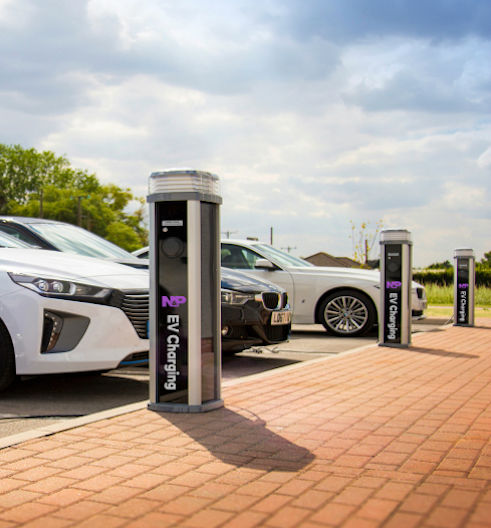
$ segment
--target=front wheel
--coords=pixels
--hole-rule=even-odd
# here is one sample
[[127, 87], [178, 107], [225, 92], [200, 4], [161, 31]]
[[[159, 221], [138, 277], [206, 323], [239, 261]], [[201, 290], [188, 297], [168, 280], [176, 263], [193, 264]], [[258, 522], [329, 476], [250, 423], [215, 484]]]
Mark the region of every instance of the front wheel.
[[3, 391], [12, 385], [16, 378], [15, 360], [13, 347], [8, 333], [2, 322], [0, 320], [0, 391]]
[[328, 295], [322, 302], [319, 308], [319, 319], [328, 333], [342, 337], [353, 337], [363, 335], [371, 330], [376, 319], [376, 311], [370, 299], [364, 293], [348, 290], [341, 290]]

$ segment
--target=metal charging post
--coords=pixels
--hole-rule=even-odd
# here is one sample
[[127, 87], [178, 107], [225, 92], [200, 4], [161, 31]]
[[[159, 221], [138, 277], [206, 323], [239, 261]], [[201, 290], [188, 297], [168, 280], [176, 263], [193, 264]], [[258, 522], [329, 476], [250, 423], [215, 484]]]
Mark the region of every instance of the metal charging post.
[[474, 301], [475, 279], [475, 258], [473, 250], [469, 248], [460, 248], [454, 250], [454, 258], [455, 262], [454, 269], [454, 326], [474, 326]]
[[222, 407], [221, 390], [220, 275], [219, 206], [223, 201], [220, 195], [218, 177], [208, 172], [183, 169], [174, 169], [151, 173], [149, 181], [150, 237], [149, 243], [150, 277], [150, 317], [149, 326], [150, 348], [150, 402], [147, 408], [157, 411], [184, 412], [203, 412]]
[[412, 244], [410, 232], [404, 229], [389, 229], [381, 232], [380, 239], [381, 261], [381, 294], [379, 332], [379, 346], [408, 347], [411, 342], [411, 294], [412, 272]]

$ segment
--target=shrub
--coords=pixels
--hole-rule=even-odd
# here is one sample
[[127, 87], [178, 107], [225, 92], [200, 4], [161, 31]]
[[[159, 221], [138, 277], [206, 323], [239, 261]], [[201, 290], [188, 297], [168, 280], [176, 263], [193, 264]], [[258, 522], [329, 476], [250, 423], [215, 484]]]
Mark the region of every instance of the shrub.
[[[448, 269], [440, 270], [422, 270], [413, 272], [413, 280], [421, 283], [425, 285], [433, 284], [441, 286], [453, 286], [454, 275], [453, 268]], [[491, 269], [483, 268], [479, 266], [476, 270], [476, 286], [491, 288]]]

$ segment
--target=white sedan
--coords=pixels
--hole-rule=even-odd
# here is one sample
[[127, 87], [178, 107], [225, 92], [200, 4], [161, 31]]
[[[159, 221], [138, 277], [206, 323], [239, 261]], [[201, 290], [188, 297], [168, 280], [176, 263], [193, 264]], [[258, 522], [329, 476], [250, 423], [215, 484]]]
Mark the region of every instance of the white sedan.
[[97, 259], [38, 249], [15, 247], [10, 238], [2, 234], [0, 238], [0, 389], [6, 389], [18, 375], [25, 375], [105, 370], [130, 363], [147, 362], [149, 344], [147, 333], [149, 284], [147, 271]]
[[[321, 323], [329, 334], [341, 336], [355, 336], [362, 335], [370, 331], [378, 321], [378, 315], [380, 300], [380, 273], [374, 270], [334, 267], [318, 267], [264, 243], [247, 240], [226, 240], [221, 242], [221, 262], [222, 266], [238, 270], [253, 277], [266, 279], [281, 286], [287, 290], [293, 311], [293, 323], [300, 324]], [[411, 299], [413, 317], [422, 316], [427, 303], [424, 287], [413, 282]]]

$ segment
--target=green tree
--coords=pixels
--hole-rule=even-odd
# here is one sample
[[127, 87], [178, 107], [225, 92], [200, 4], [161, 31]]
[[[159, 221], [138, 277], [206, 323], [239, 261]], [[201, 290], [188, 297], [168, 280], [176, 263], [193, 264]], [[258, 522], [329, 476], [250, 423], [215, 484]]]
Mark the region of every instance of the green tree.
[[[0, 145], [0, 214], [9, 214], [22, 216], [41, 217], [63, 221], [81, 226], [105, 238], [109, 239], [127, 250], [132, 250], [147, 244], [148, 236], [143, 220], [144, 199], [135, 197], [129, 189], [123, 189], [113, 184], [102, 185], [95, 175], [82, 170], [72, 168], [68, 160], [49, 151], [39, 152], [34, 149], [24, 149], [18, 145], [12, 146]], [[131, 214], [125, 211], [130, 203], [136, 199], [141, 206]]]
[[448, 269], [453, 267], [452, 263], [448, 260], [445, 260], [447, 261], [433, 263], [428, 266], [427, 265], [427, 269]]
[[490, 268], [491, 268], [491, 251], [487, 251], [489, 252], [485, 252], [483, 257], [480, 262], [483, 266], [483, 267]]

